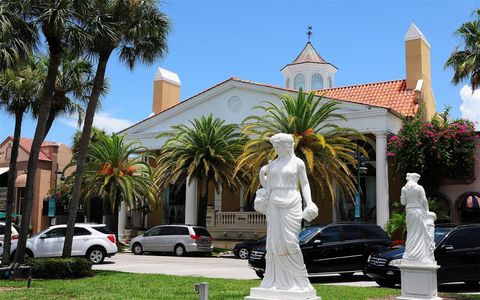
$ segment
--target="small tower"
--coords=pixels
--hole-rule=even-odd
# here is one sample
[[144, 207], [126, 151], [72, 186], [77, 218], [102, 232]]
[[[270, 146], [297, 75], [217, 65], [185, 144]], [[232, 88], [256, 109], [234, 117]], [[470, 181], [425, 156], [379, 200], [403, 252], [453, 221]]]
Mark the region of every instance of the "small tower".
[[310, 25], [307, 32], [308, 41], [302, 51], [294, 61], [281, 69], [282, 74], [284, 75], [285, 83], [285, 87], [291, 89], [298, 89], [302, 88], [307, 91], [325, 89], [334, 87], [334, 76], [337, 70], [337, 68], [322, 58], [317, 52], [310, 41], [310, 37], [312, 33]]

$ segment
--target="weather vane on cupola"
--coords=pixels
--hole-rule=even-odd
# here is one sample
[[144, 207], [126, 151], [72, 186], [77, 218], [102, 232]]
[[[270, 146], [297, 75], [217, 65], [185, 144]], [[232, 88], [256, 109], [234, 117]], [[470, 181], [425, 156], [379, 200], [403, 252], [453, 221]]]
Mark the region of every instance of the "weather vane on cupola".
[[307, 33], [306, 33], [308, 37], [308, 42], [310, 42], [311, 36], [312, 35], [313, 35], [312, 29], [314, 28], [312, 26], [308, 26], [307, 29]]

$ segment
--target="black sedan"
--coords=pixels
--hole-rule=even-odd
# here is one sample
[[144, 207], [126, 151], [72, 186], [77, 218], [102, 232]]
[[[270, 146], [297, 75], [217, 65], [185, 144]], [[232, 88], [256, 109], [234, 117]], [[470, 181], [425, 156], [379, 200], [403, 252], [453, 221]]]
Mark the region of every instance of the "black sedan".
[[[437, 226], [435, 229], [435, 238], [436, 248], [434, 253], [437, 263], [440, 267], [437, 272], [437, 280], [438, 284], [452, 282], [464, 282], [471, 286], [478, 286], [480, 279], [480, 224], [473, 225], [449, 226]], [[371, 255], [365, 268], [364, 273], [377, 282], [380, 286], [387, 287], [392, 287], [401, 282], [400, 270], [394, 266], [402, 257], [404, 252], [404, 246], [397, 246]]]
[[239, 243], [236, 244], [233, 250], [234, 255], [239, 258], [244, 259], [248, 259], [249, 256], [252, 249], [259, 246], [264, 245], [266, 242], [266, 236], [264, 236], [260, 238], [260, 239], [247, 241]]
[[[342, 275], [349, 276], [355, 272], [363, 270], [369, 255], [374, 252], [384, 250], [390, 246], [391, 241], [387, 234], [378, 226], [373, 224], [355, 223], [338, 223], [325, 226], [320, 226], [308, 227], [301, 231], [299, 239], [300, 247], [302, 251], [305, 264], [310, 277], [317, 274], [334, 273], [338, 273]], [[265, 245], [256, 248], [252, 250], [249, 260], [249, 265], [261, 279], [265, 271], [265, 256], [266, 252]]]

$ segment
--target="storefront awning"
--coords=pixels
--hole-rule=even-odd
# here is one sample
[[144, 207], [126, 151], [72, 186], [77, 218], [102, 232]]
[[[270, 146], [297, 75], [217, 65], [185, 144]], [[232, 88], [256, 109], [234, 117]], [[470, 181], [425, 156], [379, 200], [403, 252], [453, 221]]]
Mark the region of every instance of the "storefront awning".
[[8, 172], [9, 168], [10, 167], [0, 167], [0, 175], [4, 174], [4, 173]]

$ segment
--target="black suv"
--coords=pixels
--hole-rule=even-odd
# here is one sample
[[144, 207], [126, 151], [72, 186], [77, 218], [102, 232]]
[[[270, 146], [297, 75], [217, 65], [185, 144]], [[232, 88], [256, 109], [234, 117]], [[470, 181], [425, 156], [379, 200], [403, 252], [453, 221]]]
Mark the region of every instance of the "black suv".
[[[437, 272], [437, 280], [438, 284], [450, 282], [464, 282], [469, 285], [477, 287], [480, 280], [480, 224], [473, 224], [471, 225], [437, 225], [435, 229], [435, 240], [436, 248], [434, 253], [437, 263], [440, 267]], [[380, 286], [387, 287], [392, 287], [401, 282], [400, 270], [394, 266], [396, 260], [402, 259], [404, 251], [404, 246], [399, 246], [380, 252], [372, 254], [369, 258], [364, 273], [377, 282]]]
[[[391, 241], [387, 234], [378, 226], [373, 224], [357, 223], [337, 223], [324, 226], [319, 226], [307, 227], [300, 232], [299, 243], [303, 254], [304, 260], [309, 276], [314, 276], [321, 273], [339, 273], [342, 275], [352, 275], [354, 272], [363, 270], [369, 255], [374, 252], [384, 250], [390, 246]], [[265, 256], [266, 252], [265, 245], [253, 249], [249, 258], [249, 265], [256, 273], [262, 279], [265, 271]]]

